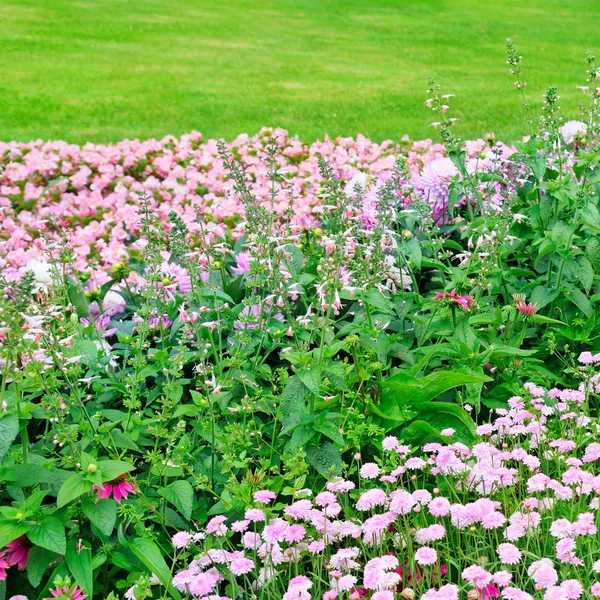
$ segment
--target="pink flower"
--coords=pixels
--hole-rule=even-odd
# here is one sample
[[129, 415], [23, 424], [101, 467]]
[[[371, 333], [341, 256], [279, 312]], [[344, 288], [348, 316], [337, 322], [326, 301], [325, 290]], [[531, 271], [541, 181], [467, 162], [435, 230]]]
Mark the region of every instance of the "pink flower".
[[242, 275], [250, 271], [250, 263], [251, 255], [249, 251], [241, 251], [236, 257], [236, 266], [231, 268], [232, 272], [237, 275]]
[[79, 587], [77, 584], [71, 585], [73, 586], [66, 585], [62, 587], [58, 586], [50, 591], [51, 596], [44, 599], [45, 600], [51, 600], [58, 597], [63, 598], [70, 600], [85, 600], [87, 597]]
[[214, 517], [207, 523], [206, 528], [206, 533], [210, 535], [225, 536], [228, 530], [228, 526], [224, 523], [228, 520], [225, 516], [219, 515]]
[[420, 547], [415, 553], [415, 559], [418, 564], [422, 566], [426, 566], [434, 564], [438, 558], [437, 553], [434, 549], [426, 547]]
[[380, 469], [378, 465], [374, 463], [365, 463], [360, 470], [360, 474], [362, 478], [369, 479], [373, 479], [377, 477], [380, 473]]
[[247, 520], [251, 522], [257, 522], [264, 521], [266, 518], [265, 514], [261, 509], [253, 508], [246, 511], [244, 517]]
[[415, 179], [414, 183], [416, 188], [421, 194], [424, 201], [431, 205], [433, 212], [433, 219], [437, 220], [444, 215], [448, 207], [449, 188], [452, 179], [458, 175], [458, 170], [450, 158], [444, 157], [442, 158], [437, 158], [429, 162]]
[[577, 600], [583, 595], [584, 591], [583, 584], [582, 586], [581, 582], [575, 579], [569, 579], [564, 581], [559, 585], [565, 592], [568, 600]]
[[5, 556], [5, 552], [1, 550], [0, 555], [0, 581], [5, 580], [7, 575], [6, 571], [9, 569], [11, 565], [6, 561]]
[[236, 576], [243, 575], [248, 573], [254, 569], [255, 565], [254, 561], [250, 559], [246, 558], [234, 558], [231, 562], [229, 567], [232, 573]]
[[435, 498], [429, 503], [427, 508], [431, 515], [436, 516], [447, 516], [450, 512], [451, 504], [447, 498], [439, 496]]
[[186, 548], [189, 544], [193, 537], [189, 532], [183, 531], [175, 534], [172, 538], [171, 542], [175, 548]]
[[595, 582], [591, 587], [590, 592], [592, 596], [596, 598], [600, 598], [600, 582]]
[[480, 590], [487, 586], [491, 582], [492, 578], [491, 574], [483, 568], [477, 565], [473, 565], [464, 569], [461, 574], [462, 578], [468, 582], [472, 586]]
[[473, 297], [469, 296], [461, 295], [457, 294], [456, 290], [452, 290], [451, 292], [441, 293], [439, 292], [434, 295], [434, 300], [444, 300], [453, 303], [458, 304], [462, 308], [467, 311], [469, 311], [471, 306], [475, 301]]
[[26, 535], [24, 535], [6, 544], [5, 550], [6, 552], [6, 560], [10, 566], [16, 565], [19, 570], [25, 570], [27, 563], [30, 549], [32, 545]]
[[519, 549], [514, 545], [510, 543], [501, 543], [497, 549], [498, 555], [502, 563], [510, 565], [515, 565], [519, 563], [522, 555]]
[[256, 502], [263, 504], [267, 504], [276, 498], [276, 494], [269, 490], [259, 490], [253, 493], [253, 497]]
[[137, 489], [135, 483], [127, 481], [128, 474], [126, 473], [110, 481], [102, 483], [102, 487], [95, 485], [92, 488], [97, 491], [97, 496], [100, 498], [109, 498], [112, 496], [118, 503], [123, 499], [127, 499], [130, 493], [136, 493]]

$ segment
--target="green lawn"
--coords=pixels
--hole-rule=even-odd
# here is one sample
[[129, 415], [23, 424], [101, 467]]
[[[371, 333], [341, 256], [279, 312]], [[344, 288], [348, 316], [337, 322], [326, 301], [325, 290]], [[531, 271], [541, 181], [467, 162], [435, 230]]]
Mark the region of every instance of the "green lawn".
[[551, 84], [559, 85], [565, 116], [576, 117], [580, 93], [574, 86], [584, 84], [584, 51], [589, 47], [600, 55], [600, 0], [81, 0], [0, 0], [0, 139], [62, 138], [73, 142], [114, 141], [124, 137], [162, 136], [197, 129], [207, 136], [231, 138], [241, 132], [255, 133], [262, 125], [282, 126], [308, 140], [330, 135], [362, 133], [375, 139], [431, 136], [432, 115], [424, 106], [427, 77], [433, 74], [448, 92], [456, 93], [454, 104], [460, 136], [477, 136], [491, 129], [506, 140], [525, 134], [519, 100], [505, 62], [504, 38], [511, 35], [524, 59], [530, 99], [536, 107], [544, 90]]

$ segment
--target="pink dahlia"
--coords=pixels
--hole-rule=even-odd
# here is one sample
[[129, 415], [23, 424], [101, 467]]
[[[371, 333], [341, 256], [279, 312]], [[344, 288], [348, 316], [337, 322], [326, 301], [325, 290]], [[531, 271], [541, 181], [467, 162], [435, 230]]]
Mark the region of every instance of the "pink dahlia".
[[452, 179], [458, 175], [458, 170], [450, 158], [445, 157], [441, 158], [437, 158], [429, 162], [415, 179], [415, 187], [425, 201], [432, 207], [434, 220], [440, 219], [446, 211], [448, 206], [449, 189]]
[[438, 558], [437, 553], [434, 549], [426, 547], [420, 547], [415, 553], [415, 559], [418, 564], [422, 566], [426, 566], [434, 564]]

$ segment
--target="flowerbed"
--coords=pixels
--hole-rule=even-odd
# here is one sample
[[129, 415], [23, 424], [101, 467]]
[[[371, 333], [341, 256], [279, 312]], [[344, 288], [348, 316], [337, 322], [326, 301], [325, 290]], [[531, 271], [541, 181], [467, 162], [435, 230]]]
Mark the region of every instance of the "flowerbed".
[[[279, 598], [434, 598], [574, 600], [598, 596], [598, 446], [597, 340], [600, 262], [600, 167], [597, 68], [589, 55], [586, 120], [562, 122], [555, 88], [547, 90], [539, 127], [529, 118], [532, 135], [510, 148], [491, 137], [468, 143], [456, 138], [446, 96], [431, 82], [427, 104], [434, 110], [443, 146], [428, 141], [374, 144], [363, 138], [320, 142], [307, 146], [278, 129], [226, 143], [202, 140], [199, 134], [161, 140], [79, 148], [61, 143], [8, 144], [1, 148], [2, 232], [0, 322], [0, 594], [44, 598]], [[509, 43], [509, 62], [522, 91], [520, 59]]]

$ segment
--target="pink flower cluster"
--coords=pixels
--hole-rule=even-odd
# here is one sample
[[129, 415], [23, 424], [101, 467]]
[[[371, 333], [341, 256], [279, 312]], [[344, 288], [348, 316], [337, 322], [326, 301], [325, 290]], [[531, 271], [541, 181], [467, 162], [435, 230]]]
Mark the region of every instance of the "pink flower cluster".
[[464, 593], [473, 600], [500, 597], [504, 600], [576, 600], [600, 596], [600, 473], [600, 444], [594, 441], [600, 432], [598, 421], [589, 417], [586, 383], [576, 390], [545, 389], [528, 382], [522, 395], [511, 398], [506, 409], [496, 409], [495, 421], [478, 429], [479, 440], [470, 448], [461, 443], [429, 443], [420, 449], [412, 449], [391, 435], [384, 439], [382, 456], [360, 467], [359, 487], [350, 479], [337, 478], [328, 482], [325, 489], [315, 495], [308, 489], [299, 491], [290, 502], [274, 505], [275, 494], [264, 489], [254, 494], [255, 505], [247, 508], [244, 518], [230, 523], [224, 516], [214, 517], [203, 531], [195, 533], [179, 532], [173, 539], [174, 546], [195, 549], [195, 558], [173, 577], [175, 587], [196, 597], [218, 598], [229, 583], [249, 594], [305, 600], [337, 598], [391, 600], [399, 595], [408, 600], [418, 596], [430, 600], [457, 600]]
[[[74, 145], [59, 141], [20, 143], [0, 143], [0, 269], [10, 278], [18, 277], [32, 260], [43, 261], [56, 254], [65, 242], [73, 254], [76, 271], [95, 274], [98, 285], [109, 279], [107, 273], [115, 263], [127, 263], [143, 246], [144, 241], [137, 239], [140, 228], [140, 192], [147, 192], [151, 197], [149, 209], [156, 222], [164, 224], [170, 211], [177, 211], [192, 233], [203, 227], [208, 241], [225, 238], [243, 218], [244, 206], [234, 193], [215, 140], [206, 140], [196, 131], [178, 138], [168, 136], [161, 140], [125, 140], [114, 145]], [[253, 193], [270, 204], [271, 191], [266, 163], [267, 140], [273, 135], [281, 148], [278, 159], [281, 172], [287, 175], [276, 195], [274, 210], [280, 216], [291, 207], [297, 224], [310, 225], [317, 222], [321, 213], [319, 160], [325, 157], [340, 179], [349, 180], [358, 173], [377, 174], [392, 168], [398, 154], [405, 153], [410, 172], [416, 177], [424, 165], [443, 156], [444, 147], [427, 140], [411, 144], [406, 139], [401, 146], [389, 140], [378, 145], [364, 137], [327, 139], [308, 145], [281, 129], [263, 130], [256, 136], [241, 135], [227, 145], [247, 171]], [[437, 189], [447, 187], [446, 180], [433, 183]], [[205, 221], [201, 226], [196, 219], [197, 208]], [[475, 142], [471, 151], [479, 151], [481, 144]]]

